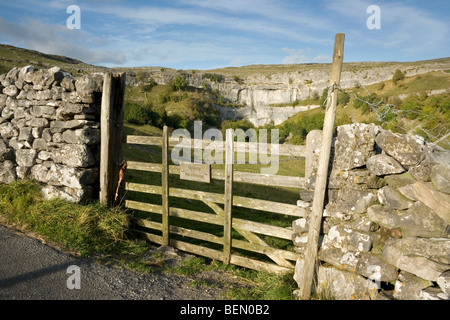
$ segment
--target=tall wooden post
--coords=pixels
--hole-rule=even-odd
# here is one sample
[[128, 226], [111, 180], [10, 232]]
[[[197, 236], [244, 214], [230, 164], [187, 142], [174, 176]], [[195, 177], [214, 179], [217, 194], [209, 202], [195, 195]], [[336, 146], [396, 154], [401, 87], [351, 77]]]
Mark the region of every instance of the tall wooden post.
[[123, 159], [122, 151], [123, 129], [123, 107], [125, 87], [125, 73], [118, 74], [114, 74], [107, 72], [104, 76], [103, 89], [101, 107], [101, 116], [100, 123], [101, 131], [100, 160], [100, 202], [104, 205], [111, 207], [115, 205], [115, 194], [119, 178], [119, 174]]
[[234, 138], [233, 129], [226, 129], [226, 138], [225, 171], [225, 192], [224, 215], [224, 233], [223, 256], [223, 263], [227, 265], [230, 263], [231, 257], [231, 246], [232, 212], [232, 201], [233, 193], [232, 195], [233, 174], [234, 152]]
[[332, 139], [333, 135], [337, 100], [338, 92], [336, 86], [339, 86], [343, 60], [344, 41], [345, 35], [341, 33], [337, 33], [335, 39], [335, 43], [330, 83], [331, 97], [328, 101], [325, 115], [323, 131], [322, 144], [318, 167], [309, 229], [307, 246], [305, 254], [305, 263], [301, 273], [300, 288], [300, 299], [309, 299], [310, 297], [317, 257], [318, 243], [322, 220], [324, 205], [325, 194], [327, 186], [329, 161], [330, 157]]
[[169, 210], [169, 170], [168, 149], [169, 145], [168, 136], [168, 130], [167, 126], [163, 126], [162, 149], [162, 245], [168, 246], [170, 242], [170, 236]]

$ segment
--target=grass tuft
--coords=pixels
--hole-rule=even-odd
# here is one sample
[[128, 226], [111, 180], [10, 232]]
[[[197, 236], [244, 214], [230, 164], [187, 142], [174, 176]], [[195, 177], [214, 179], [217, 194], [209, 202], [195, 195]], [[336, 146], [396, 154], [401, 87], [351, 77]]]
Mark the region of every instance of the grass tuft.
[[44, 200], [37, 184], [31, 181], [20, 180], [8, 185], [0, 184], [0, 215], [6, 223], [11, 224], [23, 230], [38, 234], [48, 241], [56, 243], [82, 256], [87, 256], [96, 252], [103, 253], [111, 252], [120, 247], [126, 246], [130, 247], [130, 243], [126, 241], [129, 224], [129, 216], [120, 209], [109, 209], [96, 202], [85, 205], [76, 204], [60, 199]]

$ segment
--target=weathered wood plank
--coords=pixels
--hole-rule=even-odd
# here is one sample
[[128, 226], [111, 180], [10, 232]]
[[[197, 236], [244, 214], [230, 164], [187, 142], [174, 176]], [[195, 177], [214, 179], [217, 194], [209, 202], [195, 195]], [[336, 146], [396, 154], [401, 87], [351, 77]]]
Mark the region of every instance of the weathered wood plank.
[[290, 251], [275, 248], [261, 245], [258, 244], [236, 239], [233, 239], [232, 242], [233, 248], [236, 248], [254, 252], [267, 255], [268, 253], [279, 256], [281, 258], [287, 259], [289, 260], [296, 261], [300, 254]]
[[191, 244], [183, 241], [172, 239], [170, 241], [170, 245], [175, 248], [180, 250], [207, 257], [212, 259], [221, 261], [222, 259], [222, 252], [220, 251], [204, 247], [197, 245]]
[[246, 220], [242, 219], [234, 218], [232, 222], [232, 226], [236, 229], [249, 231], [257, 233], [275, 237], [288, 240], [291, 240], [293, 233], [292, 229], [274, 226], [262, 223]]
[[161, 195], [162, 193], [162, 187], [153, 185], [149, 185], [136, 183], [127, 182], [125, 185], [125, 189], [129, 191], [141, 192], [146, 193], [153, 194], [157, 194]]
[[152, 172], [162, 172], [162, 164], [152, 163], [143, 162], [133, 161], [127, 161], [127, 169], [130, 170], [136, 170]]
[[176, 226], [170, 226], [170, 232], [174, 234], [182, 236], [210, 242], [223, 245], [223, 238], [221, 237], [216, 236], [212, 234], [199, 231], [185, 228]]
[[132, 209], [148, 212], [160, 214], [162, 214], [162, 206], [153, 204], [139, 202], [131, 200], [126, 200], [125, 203], [125, 207]]
[[236, 255], [232, 254], [234, 255], [231, 255], [231, 259], [230, 263], [236, 265], [256, 270], [269, 272], [279, 274], [287, 273], [288, 272], [292, 272], [292, 268], [288, 268], [269, 263], [263, 262], [256, 260]]
[[[264, 247], [271, 248], [268, 244], [252, 232], [240, 229], [239, 228], [238, 232], [247, 239], [250, 243], [258, 245]], [[294, 267], [293, 266], [293, 265], [282, 257], [279, 256], [276, 252], [268, 250], [265, 254], [271, 259], [278, 265], [290, 268]]]
[[162, 137], [148, 136], [127, 135], [125, 138], [125, 142], [129, 144], [135, 144], [152, 145], [161, 146], [162, 144]]
[[224, 203], [224, 198], [225, 198], [224, 194], [220, 194], [200, 191], [176, 188], [169, 188], [169, 195], [175, 197], [185, 198], [194, 200], [205, 201], [210, 201], [218, 203]]
[[158, 222], [152, 221], [146, 219], [134, 218], [133, 221], [136, 225], [143, 227], [160, 231], [162, 230], [162, 224]]
[[215, 215], [202, 212], [195, 211], [184, 209], [171, 207], [170, 210], [170, 215], [174, 217], [177, 217], [201, 222], [206, 223], [217, 225], [223, 225], [223, 218], [219, 217]]
[[233, 205], [252, 209], [265, 211], [298, 217], [302, 217], [306, 216], [306, 209], [294, 205], [264, 200], [244, 197], [238, 196], [233, 196]]

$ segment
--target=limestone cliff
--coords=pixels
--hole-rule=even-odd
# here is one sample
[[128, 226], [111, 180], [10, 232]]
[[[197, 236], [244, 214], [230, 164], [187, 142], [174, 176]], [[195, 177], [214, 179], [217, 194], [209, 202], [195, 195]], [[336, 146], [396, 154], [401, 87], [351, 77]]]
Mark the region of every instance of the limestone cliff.
[[[223, 119], [229, 118], [234, 119], [245, 118], [258, 126], [273, 121], [276, 125], [299, 112], [319, 106], [296, 107], [288, 106], [296, 100], [305, 100], [316, 94], [321, 95], [324, 89], [328, 86], [331, 66], [330, 64], [313, 64], [307, 65], [251, 66], [239, 68], [229, 68], [205, 71], [189, 70], [177, 70], [155, 67], [127, 69], [127, 84], [132, 85], [138, 85], [147, 81], [152, 77], [158, 84], [163, 84], [181, 75], [185, 76], [189, 86], [200, 88], [208, 87], [212, 90], [217, 90], [224, 98], [233, 103], [245, 106], [244, 108], [229, 108], [217, 106]], [[392, 79], [395, 69], [401, 69], [407, 77], [439, 70], [443, 71], [450, 69], [450, 58], [441, 59], [408, 63], [392, 62], [376, 62], [344, 63], [343, 71], [341, 77], [341, 88], [346, 89], [358, 86], [365, 86]], [[280, 107], [272, 108], [271, 105], [289, 105], [286, 107]], [[212, 74], [219, 77], [207, 77]]]

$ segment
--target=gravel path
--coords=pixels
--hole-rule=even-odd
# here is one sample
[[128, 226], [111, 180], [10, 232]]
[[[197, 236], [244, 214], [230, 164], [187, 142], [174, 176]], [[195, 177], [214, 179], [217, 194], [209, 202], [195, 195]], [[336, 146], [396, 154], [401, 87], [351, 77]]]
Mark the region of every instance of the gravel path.
[[[219, 279], [223, 274], [212, 272], [206, 272], [198, 276], [208, 283], [216, 281], [222, 285], [202, 286], [196, 286], [190, 285], [194, 279], [183, 276], [156, 271], [148, 274], [137, 273], [126, 269], [99, 264], [90, 259], [82, 259], [56, 249], [40, 240], [4, 226], [0, 225], [0, 300], [26, 300], [30, 299], [61, 300], [184, 300], [216, 300], [223, 299], [226, 291], [223, 285], [225, 282]], [[80, 289], [69, 289], [67, 283], [76, 284], [74, 271], [68, 273], [67, 268], [72, 265], [79, 267], [80, 278]]]

